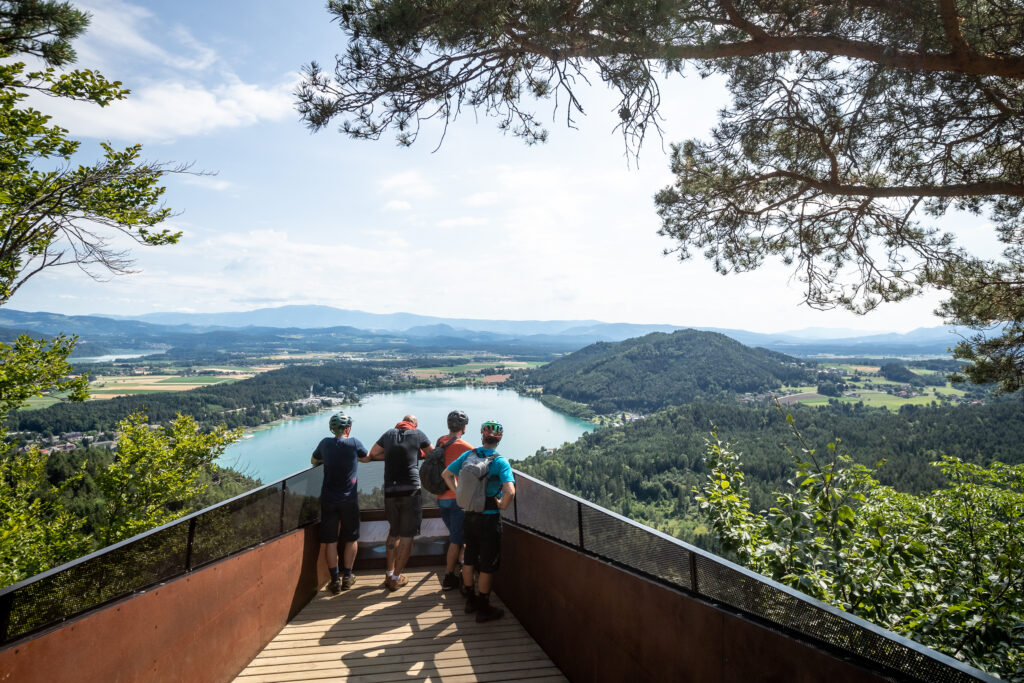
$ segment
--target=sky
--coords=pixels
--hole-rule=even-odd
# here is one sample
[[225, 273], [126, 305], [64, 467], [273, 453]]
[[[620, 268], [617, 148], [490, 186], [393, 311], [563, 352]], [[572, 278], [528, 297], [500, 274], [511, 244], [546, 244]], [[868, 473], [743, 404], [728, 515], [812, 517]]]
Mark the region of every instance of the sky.
[[664, 140], [649, 139], [636, 159], [629, 159], [621, 137], [614, 131], [616, 98], [597, 80], [581, 89], [586, 115], [567, 128], [564, 108], [538, 105], [551, 133], [546, 144], [529, 146], [497, 129], [497, 120], [467, 111], [443, 133], [440, 125], [426, 125], [413, 147], [399, 147], [391, 135], [374, 142], [350, 140], [334, 127], [312, 134], [296, 114], [293, 94], [303, 66], [314, 60], [330, 68], [345, 39], [320, 0], [190, 0], [158, 1], [91, 0], [73, 3], [93, 15], [89, 31], [75, 43], [79, 68], [92, 68], [133, 90], [128, 99], [104, 108], [43, 98], [32, 102], [83, 143], [83, 156], [95, 159], [102, 140], [121, 147], [141, 142], [147, 160], [191, 164], [191, 174], [167, 176], [165, 201], [177, 214], [164, 225], [184, 233], [177, 246], [132, 247], [135, 273], [95, 280], [73, 267], [50, 269], [30, 280], [9, 302], [10, 309], [76, 314], [134, 315], [160, 311], [223, 312], [296, 304], [319, 304], [378, 313], [408, 312], [431, 316], [518, 320], [595, 320], [778, 332], [810, 327], [899, 332], [942, 324], [933, 312], [940, 300], [934, 293], [861, 316], [842, 311], [817, 311], [801, 305], [801, 284], [779, 263], [750, 274], [720, 276], [700, 257], [684, 262], [663, 253], [674, 244], [661, 236], [652, 196], [670, 183], [669, 143], [707, 135], [727, 97], [721, 80], [676, 77], [663, 83]]

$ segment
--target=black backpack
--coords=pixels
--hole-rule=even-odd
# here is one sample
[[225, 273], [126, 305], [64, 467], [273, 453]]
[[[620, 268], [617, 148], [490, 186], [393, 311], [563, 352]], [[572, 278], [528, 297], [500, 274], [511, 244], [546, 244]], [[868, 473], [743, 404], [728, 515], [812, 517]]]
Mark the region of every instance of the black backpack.
[[443, 478], [442, 474], [445, 469], [445, 450], [458, 439], [456, 435], [444, 444], [439, 440], [438, 445], [427, 454], [419, 469], [419, 477], [422, 488], [435, 495], [441, 495], [450, 491]]

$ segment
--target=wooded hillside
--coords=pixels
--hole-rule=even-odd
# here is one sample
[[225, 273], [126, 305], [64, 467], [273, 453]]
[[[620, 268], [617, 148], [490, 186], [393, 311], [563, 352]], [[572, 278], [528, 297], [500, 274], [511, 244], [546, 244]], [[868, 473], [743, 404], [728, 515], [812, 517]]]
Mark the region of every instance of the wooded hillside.
[[594, 344], [527, 373], [525, 382], [542, 386], [545, 392], [590, 405], [599, 413], [618, 411], [650, 412], [672, 405], [680, 405], [700, 399], [717, 399], [740, 393], [771, 391], [786, 383], [810, 382], [812, 374], [797, 359], [775, 352], [747, 347], [719, 333], [682, 330], [670, 334], [656, 333], [618, 343]]

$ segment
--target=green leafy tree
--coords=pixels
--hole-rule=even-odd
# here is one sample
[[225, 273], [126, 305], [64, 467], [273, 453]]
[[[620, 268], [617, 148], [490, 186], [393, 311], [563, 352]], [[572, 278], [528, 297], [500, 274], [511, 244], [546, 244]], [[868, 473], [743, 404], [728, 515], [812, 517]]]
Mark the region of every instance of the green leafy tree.
[[[844, 307], [861, 313], [936, 286], [951, 295], [941, 312], [950, 322], [978, 327], [979, 334], [956, 348], [957, 356], [974, 362], [967, 376], [976, 381], [1000, 381], [1004, 390], [1018, 389], [1024, 380], [1024, 311], [1021, 294], [1024, 270], [1024, 3], [900, 0], [896, 2], [799, 0], [690, 0], [668, 3], [655, 0], [544, 1], [482, 0], [329, 0], [328, 8], [346, 35], [346, 47], [331, 71], [311, 62], [297, 94], [299, 110], [310, 127], [318, 130], [340, 117], [342, 131], [356, 138], [377, 139], [390, 129], [404, 145], [416, 140], [423, 120], [438, 118], [446, 125], [470, 108], [498, 117], [500, 127], [533, 143], [548, 137], [533, 106], [548, 97], [565, 106], [568, 124], [584, 110], [578, 85], [593, 74], [620, 94], [618, 129], [632, 148], [658, 127], [663, 76], [683, 75], [689, 63], [701, 76], [724, 75], [732, 97], [708, 140], [690, 139], [672, 146], [671, 167], [677, 179], [655, 197], [664, 235], [674, 242], [668, 250], [684, 260], [699, 251], [722, 273], [751, 271], [773, 258], [789, 264], [805, 286], [805, 303], [816, 308]], [[974, 257], [927, 222], [954, 208], [987, 218], [1006, 247], [1001, 260]]]
[[241, 437], [241, 429], [230, 430], [223, 425], [204, 434], [193, 418], [179, 414], [167, 427], [154, 427], [148, 424], [145, 413], [133, 413], [118, 424], [119, 437], [116, 460], [94, 479], [107, 504], [101, 542], [106, 546], [172, 520], [188, 511], [188, 506], [206, 490], [215, 471], [215, 461], [229, 444]]
[[36, 447], [24, 452], [17, 452], [11, 445], [0, 445], [4, 452], [0, 453], [0, 587], [11, 584], [85, 554], [91, 549], [92, 539], [83, 532], [84, 520], [70, 513], [63, 504], [63, 490], [73, 484], [76, 478], [69, 478], [59, 487], [50, 486], [46, 476], [46, 457]]
[[776, 494], [775, 505], [763, 513], [752, 512], [739, 454], [714, 433], [707, 445], [707, 474], [696, 499], [725, 549], [751, 569], [1009, 680], [1024, 681], [1024, 648], [1020, 646], [1024, 616], [1024, 466], [993, 465], [986, 468], [946, 456], [934, 463], [947, 478], [947, 485], [923, 496], [903, 493], [877, 483], [870, 468], [852, 463], [832, 441], [822, 453], [803, 444], [793, 458], [795, 474], [790, 491]]
[[[91, 165], [77, 163], [81, 144], [25, 100], [32, 94], [91, 102], [101, 107], [127, 96], [128, 90], [90, 70], [57, 71], [76, 58], [70, 42], [87, 28], [89, 16], [68, 3], [51, 0], [0, 0], [0, 307], [32, 277], [50, 267], [75, 264], [94, 277], [127, 271], [131, 264], [126, 252], [111, 247], [111, 236], [124, 235], [141, 244], [158, 245], [176, 242], [180, 234], [155, 227], [170, 214], [159, 202], [164, 189], [157, 184], [165, 173], [185, 170], [140, 161], [140, 146], [118, 150], [104, 143], [102, 159]], [[8, 416], [30, 397], [58, 390], [75, 402], [87, 396], [87, 377], [73, 375], [67, 359], [74, 347], [74, 338], [61, 335], [47, 341], [21, 336], [12, 344], [0, 343], [0, 509], [3, 521], [0, 530], [0, 582], [15, 581], [87, 551], [91, 540], [80, 533], [84, 522], [66, 511], [62, 489], [51, 488], [45, 480], [45, 457], [37, 450], [18, 452], [10, 442], [6, 429]], [[24, 54], [43, 66], [31, 68], [16, 58]]]
[[[33, 1], [0, 2], [0, 58], [7, 62], [0, 66], [0, 233], [0, 305], [4, 304], [29, 279], [48, 267], [74, 264], [98, 278], [93, 266], [112, 273], [125, 272], [131, 264], [126, 252], [110, 247], [110, 234], [125, 234], [141, 244], [158, 245], [176, 242], [181, 233], [153, 228], [169, 216], [169, 210], [159, 205], [164, 189], [158, 183], [165, 173], [184, 169], [140, 162], [140, 145], [119, 150], [103, 143], [104, 158], [94, 165], [77, 165], [74, 160], [81, 143], [68, 137], [67, 130], [51, 123], [51, 118], [24, 103], [30, 92], [90, 102], [102, 106], [126, 97], [129, 91], [88, 69], [59, 73], [54, 66], [29, 70], [23, 62], [6, 61], [21, 49], [61, 65], [75, 57], [68, 42], [85, 28], [88, 17], [65, 3]], [[45, 12], [42, 19], [31, 11]]]

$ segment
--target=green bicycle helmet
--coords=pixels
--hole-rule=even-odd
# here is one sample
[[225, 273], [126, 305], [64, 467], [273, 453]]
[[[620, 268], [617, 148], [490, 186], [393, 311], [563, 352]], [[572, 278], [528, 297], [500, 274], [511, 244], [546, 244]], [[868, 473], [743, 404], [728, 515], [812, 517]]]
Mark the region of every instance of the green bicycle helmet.
[[329, 423], [329, 427], [332, 432], [342, 431], [347, 428], [351, 427], [352, 423], [352, 419], [343, 412], [339, 412], [331, 416]]
[[481, 435], [483, 439], [488, 439], [498, 441], [503, 437], [503, 428], [501, 424], [495, 421], [485, 421], [481, 428]]

